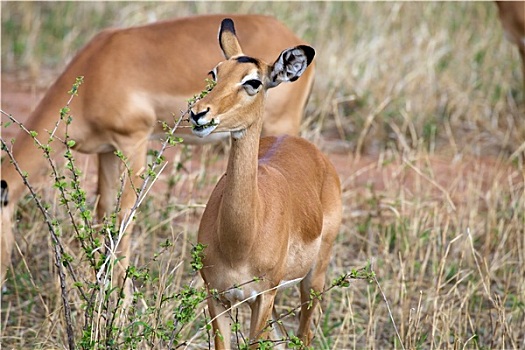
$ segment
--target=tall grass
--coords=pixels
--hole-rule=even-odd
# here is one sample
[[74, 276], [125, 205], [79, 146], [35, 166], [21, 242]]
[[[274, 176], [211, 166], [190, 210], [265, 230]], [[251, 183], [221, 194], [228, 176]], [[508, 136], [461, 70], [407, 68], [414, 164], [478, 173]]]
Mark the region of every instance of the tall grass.
[[[68, 59], [97, 32], [108, 25], [122, 27], [191, 14], [236, 12], [270, 14], [280, 19], [317, 49], [317, 74], [302, 133], [329, 153], [342, 178], [345, 209], [343, 226], [335, 247], [327, 282], [370, 261], [390, 308], [390, 312], [377, 285], [360, 279], [346, 288], [335, 288], [325, 295], [314, 342], [315, 349], [401, 348], [390, 319], [395, 319], [405, 348], [524, 348], [525, 344], [525, 202], [524, 181], [525, 101], [517, 49], [504, 40], [493, 3], [405, 2], [175, 2], [23, 3], [2, 2], [2, 72], [41, 91], [50, 81], [50, 72], [60, 72]], [[162, 293], [177, 293], [188, 282], [200, 283], [189, 267], [190, 253], [202, 207], [222, 170], [223, 155], [209, 148], [188, 151], [181, 146], [168, 159], [184, 170], [170, 167], [157, 184], [157, 191], [166, 195], [149, 197], [142, 210], [134, 232], [134, 264], [147, 267], [155, 281], [139, 285], [147, 301]], [[3, 294], [0, 341], [5, 348], [63, 348], [67, 345], [50, 239], [32, 200], [24, 199], [18, 208], [17, 249], [7, 294]], [[191, 348], [208, 348], [206, 332], [198, 331], [205, 321], [200, 317], [181, 334]], [[293, 288], [280, 296], [278, 310], [282, 312], [298, 305], [298, 293]], [[172, 319], [175, 305], [169, 304], [155, 319]], [[55, 204], [54, 192], [48, 189], [42, 195]], [[3, 85], [2, 100], [7, 99], [12, 86]], [[297, 328], [297, 319], [287, 318], [284, 325]], [[79, 254], [71, 238], [70, 254]], [[65, 215], [57, 204], [54, 215]], [[163, 249], [166, 239], [174, 244]]]

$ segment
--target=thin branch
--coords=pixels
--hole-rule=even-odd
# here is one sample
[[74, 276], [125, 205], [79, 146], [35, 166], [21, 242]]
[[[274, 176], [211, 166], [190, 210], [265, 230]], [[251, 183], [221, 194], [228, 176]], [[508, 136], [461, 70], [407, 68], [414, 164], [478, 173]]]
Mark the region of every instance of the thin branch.
[[[60, 236], [56, 231], [52, 220], [39, 197], [34, 189], [23, 174], [11, 151], [7, 146], [4, 140], [0, 138], [2, 148], [8, 155], [17, 172], [21, 175], [24, 184], [29, 190], [39, 209], [44, 217], [54, 244], [55, 256], [55, 266], [57, 267], [59, 275], [62, 301], [64, 308], [64, 314], [66, 322], [66, 329], [69, 349], [74, 350], [75, 348], [74, 334], [72, 326], [71, 315], [71, 311], [68, 299], [68, 292], [66, 286], [66, 277], [63, 268], [63, 263], [65, 262], [62, 257], [63, 248], [58, 237]], [[65, 265], [70, 265], [67, 261]]]
[[[389, 316], [400, 344], [402, 349], [405, 350], [405, 348], [401, 337], [395, 322], [389, 303], [383, 290], [377, 278], [375, 273], [372, 273], [372, 278], [375, 283], [377, 286], [381, 294], [387, 308]], [[371, 271], [373, 272], [373, 270], [371, 267]]]

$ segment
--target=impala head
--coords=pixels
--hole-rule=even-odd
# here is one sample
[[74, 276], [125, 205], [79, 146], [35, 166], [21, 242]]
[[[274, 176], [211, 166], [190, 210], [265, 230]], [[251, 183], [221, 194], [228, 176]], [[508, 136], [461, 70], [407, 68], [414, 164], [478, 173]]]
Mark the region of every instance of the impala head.
[[237, 138], [241, 137], [247, 128], [262, 118], [264, 100], [266, 91], [284, 82], [293, 82], [300, 77], [314, 58], [315, 52], [313, 48], [305, 45], [296, 46], [283, 51], [272, 65], [268, 64], [259, 59], [244, 55], [235, 33], [234, 25], [232, 19], [224, 19], [221, 24], [219, 35], [219, 43], [226, 60], [218, 64], [210, 73], [216, 84], [212, 91], [194, 105], [190, 112], [190, 119], [194, 126], [193, 133], [200, 137], [205, 137], [213, 131], [222, 132], [232, 132], [232, 137]]

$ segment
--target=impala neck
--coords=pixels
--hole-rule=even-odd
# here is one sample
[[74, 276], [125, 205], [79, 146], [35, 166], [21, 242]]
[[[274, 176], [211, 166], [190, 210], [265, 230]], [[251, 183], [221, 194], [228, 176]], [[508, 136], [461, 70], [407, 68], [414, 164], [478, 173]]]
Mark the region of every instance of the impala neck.
[[227, 255], [237, 260], [249, 251], [254, 242], [257, 230], [259, 203], [259, 199], [257, 178], [259, 142], [262, 126], [262, 118], [258, 118], [256, 122], [247, 128], [243, 136], [239, 138], [232, 137], [232, 142], [225, 179], [225, 184], [219, 217], [219, 238], [222, 248]]

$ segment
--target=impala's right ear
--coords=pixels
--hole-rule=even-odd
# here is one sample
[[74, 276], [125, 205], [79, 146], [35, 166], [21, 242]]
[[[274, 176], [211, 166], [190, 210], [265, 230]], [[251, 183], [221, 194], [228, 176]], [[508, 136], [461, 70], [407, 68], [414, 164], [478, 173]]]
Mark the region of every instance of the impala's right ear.
[[229, 18], [225, 18], [221, 23], [219, 34], [219, 41], [221, 49], [226, 59], [228, 59], [234, 56], [242, 55], [242, 50], [235, 32], [234, 24], [233, 20]]
[[268, 85], [268, 89], [278, 85], [282, 82], [292, 82], [298, 79], [304, 72], [315, 56], [315, 51], [311, 46], [301, 45], [283, 51], [272, 67], [269, 76], [270, 81]]

